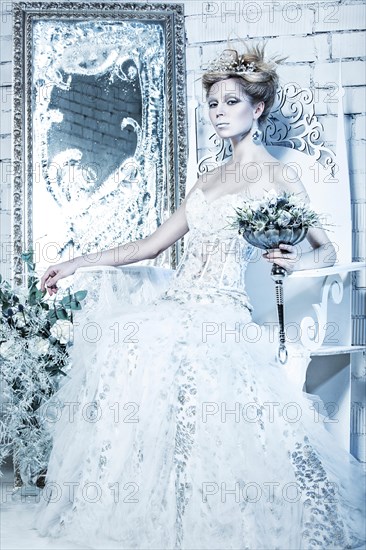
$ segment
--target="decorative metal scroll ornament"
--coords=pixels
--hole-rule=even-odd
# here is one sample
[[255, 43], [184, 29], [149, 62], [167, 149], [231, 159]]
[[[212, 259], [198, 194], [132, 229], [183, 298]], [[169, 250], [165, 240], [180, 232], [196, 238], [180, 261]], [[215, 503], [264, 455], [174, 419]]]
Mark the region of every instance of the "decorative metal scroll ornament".
[[[279, 195], [272, 189], [261, 200], [253, 201], [246, 201], [241, 208], [236, 208], [236, 217], [233, 225], [239, 228], [239, 233], [246, 239], [248, 243], [263, 250], [267, 250], [279, 248], [280, 244], [295, 245], [300, 243], [305, 237], [309, 227], [319, 225], [319, 216], [305, 204], [293, 193], [285, 192]], [[283, 364], [287, 363], [288, 355], [285, 342], [284, 313], [284, 300], [283, 281], [287, 274], [286, 269], [274, 263], [271, 272], [271, 277], [275, 283], [277, 309], [279, 324], [279, 338], [278, 359]]]
[[[312, 156], [324, 168], [324, 176], [333, 177], [336, 169], [335, 155], [325, 144], [323, 137], [323, 128], [315, 113], [315, 104], [313, 92], [309, 89], [301, 89], [292, 82], [278, 89], [275, 101], [267, 120], [266, 126], [262, 128], [263, 132], [263, 144], [269, 146], [282, 146], [301, 151]], [[208, 150], [198, 161], [197, 170], [199, 175], [206, 173], [222, 163], [233, 155], [230, 140], [220, 140], [216, 133], [208, 136], [208, 144], [198, 143], [199, 149]], [[205, 120], [203, 113], [199, 112], [198, 116]]]

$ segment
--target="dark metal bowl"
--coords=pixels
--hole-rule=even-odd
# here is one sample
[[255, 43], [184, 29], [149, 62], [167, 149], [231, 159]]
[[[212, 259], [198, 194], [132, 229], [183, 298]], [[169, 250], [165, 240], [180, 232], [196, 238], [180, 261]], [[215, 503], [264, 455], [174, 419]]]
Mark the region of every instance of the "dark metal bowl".
[[304, 239], [307, 233], [308, 229], [307, 227], [290, 227], [277, 229], [273, 226], [264, 230], [258, 231], [254, 231], [250, 229], [242, 229], [241, 232], [243, 236], [249, 243], [258, 248], [266, 250], [276, 248], [278, 248], [280, 244], [296, 245]]

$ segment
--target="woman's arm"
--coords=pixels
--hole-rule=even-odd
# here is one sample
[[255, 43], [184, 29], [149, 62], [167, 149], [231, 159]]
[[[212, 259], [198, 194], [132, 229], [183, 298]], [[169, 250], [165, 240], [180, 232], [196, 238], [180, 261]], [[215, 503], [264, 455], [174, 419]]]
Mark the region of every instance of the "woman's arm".
[[[290, 273], [294, 271], [316, 268], [329, 267], [335, 264], [336, 258], [336, 250], [322, 227], [313, 227], [308, 229], [306, 237], [312, 248], [310, 252], [302, 252], [299, 247], [289, 245], [281, 244], [280, 248], [267, 251], [263, 256], [267, 261], [277, 264], [284, 268]], [[286, 182], [280, 183], [281, 190], [297, 194], [306, 203], [310, 202], [305, 187], [299, 179], [295, 180], [295, 170], [291, 177], [291, 188]]]
[[186, 201], [190, 195], [195, 189], [200, 181], [198, 180], [178, 209], [148, 237], [134, 241], [129, 242], [113, 248], [104, 251], [96, 255], [97, 253], [85, 254], [49, 267], [41, 278], [41, 290], [47, 289], [50, 295], [55, 294], [58, 289], [56, 284], [59, 280], [73, 274], [79, 267], [96, 266], [115, 266], [126, 265], [143, 260], [156, 258], [160, 254], [188, 232], [188, 227], [185, 210]]
[[329, 267], [335, 264], [336, 258], [336, 252], [334, 246], [329, 240], [323, 229], [317, 228], [310, 228], [307, 234], [307, 238], [314, 250], [307, 252], [302, 252], [299, 247], [284, 244], [280, 244], [280, 249], [269, 250], [262, 256], [270, 262], [279, 265], [284, 268], [289, 272], [317, 268]]

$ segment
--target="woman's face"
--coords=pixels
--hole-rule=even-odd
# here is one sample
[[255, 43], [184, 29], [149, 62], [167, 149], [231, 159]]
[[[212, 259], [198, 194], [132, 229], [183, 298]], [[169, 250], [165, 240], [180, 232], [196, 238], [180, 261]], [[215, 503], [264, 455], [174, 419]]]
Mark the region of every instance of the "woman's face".
[[249, 97], [245, 94], [244, 88], [236, 78], [225, 79], [217, 82], [211, 86], [207, 99], [209, 110], [209, 117], [218, 135], [223, 138], [241, 138], [251, 130], [254, 119], [259, 117], [255, 115], [255, 108], [252, 104]]

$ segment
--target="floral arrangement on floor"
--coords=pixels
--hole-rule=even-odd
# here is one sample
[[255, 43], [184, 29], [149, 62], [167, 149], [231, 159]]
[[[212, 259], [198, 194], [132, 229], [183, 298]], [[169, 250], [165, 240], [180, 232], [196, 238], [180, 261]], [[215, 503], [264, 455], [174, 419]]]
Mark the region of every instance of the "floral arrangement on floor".
[[71, 366], [68, 350], [73, 341], [73, 311], [82, 309], [80, 302], [86, 297], [87, 291], [80, 291], [73, 294], [69, 292], [61, 299], [50, 300], [43, 291], [37, 289], [38, 279], [35, 275], [35, 266], [32, 252], [21, 255], [28, 267], [28, 287], [11, 288], [10, 284], [0, 278], [0, 299], [2, 310], [0, 321], [0, 448], [0, 468], [8, 456], [12, 454], [18, 476], [18, 484], [36, 484], [47, 467], [50, 449], [50, 438], [38, 418], [37, 409], [58, 389], [60, 380], [65, 375]]
[[247, 231], [255, 233], [273, 230], [305, 228], [320, 226], [319, 216], [313, 209], [294, 193], [283, 192], [279, 194], [273, 189], [265, 193], [262, 199], [245, 201], [241, 207], [235, 209], [236, 215], [230, 227], [238, 228], [239, 233], [244, 235]]

